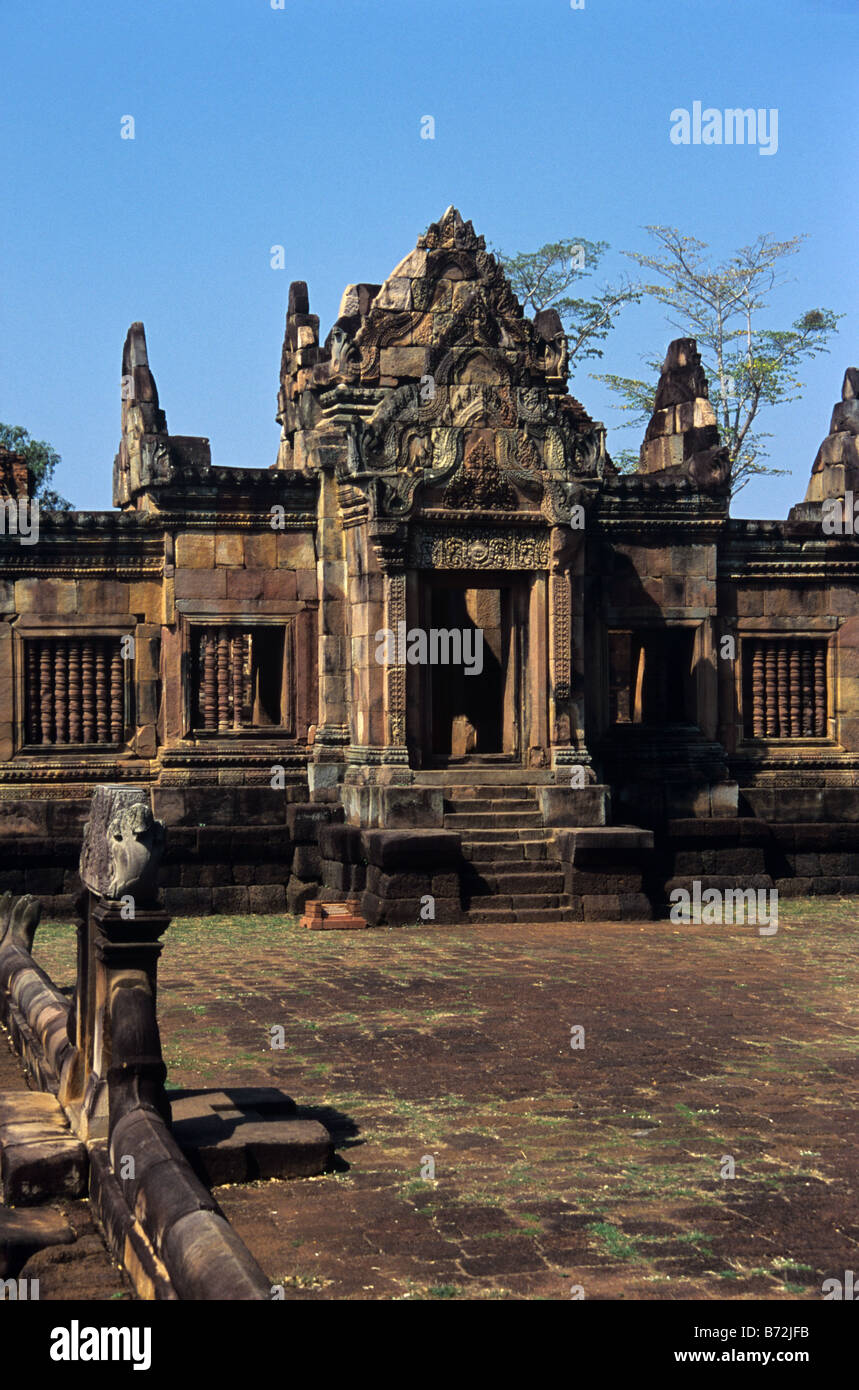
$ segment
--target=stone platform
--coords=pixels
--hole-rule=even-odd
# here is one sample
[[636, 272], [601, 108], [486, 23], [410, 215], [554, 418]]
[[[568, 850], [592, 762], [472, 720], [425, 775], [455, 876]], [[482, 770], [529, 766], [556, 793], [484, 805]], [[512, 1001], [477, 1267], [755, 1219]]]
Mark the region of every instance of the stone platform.
[[328, 1131], [318, 1121], [302, 1116], [292, 1099], [277, 1088], [232, 1088], [225, 1090], [170, 1092], [173, 1136], [197, 1174], [210, 1186], [263, 1179], [320, 1176], [330, 1165], [333, 1145]]

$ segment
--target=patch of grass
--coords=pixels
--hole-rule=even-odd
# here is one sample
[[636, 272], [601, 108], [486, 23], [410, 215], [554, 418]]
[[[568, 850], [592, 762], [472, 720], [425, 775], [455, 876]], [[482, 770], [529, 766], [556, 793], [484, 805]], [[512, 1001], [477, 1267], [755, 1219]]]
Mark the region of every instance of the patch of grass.
[[630, 1262], [639, 1262], [641, 1257], [636, 1249], [634, 1240], [627, 1236], [618, 1228], [608, 1222], [597, 1222], [589, 1225], [587, 1229], [597, 1238], [603, 1247], [604, 1251], [615, 1259]]

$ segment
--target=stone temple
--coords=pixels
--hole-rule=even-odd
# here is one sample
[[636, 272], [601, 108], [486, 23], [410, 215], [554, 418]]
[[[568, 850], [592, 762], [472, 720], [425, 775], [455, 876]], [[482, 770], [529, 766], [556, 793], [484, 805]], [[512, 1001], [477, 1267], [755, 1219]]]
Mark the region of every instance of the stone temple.
[[484, 240], [450, 208], [381, 284], [351, 284], [324, 343], [303, 282], [291, 285], [278, 392], [279, 451], [271, 468], [213, 464], [207, 438], [170, 435], [149, 364], [142, 323], [131, 325], [122, 354], [121, 440], [114, 465], [114, 511], [41, 515], [38, 539], [28, 544], [12, 523], [31, 486], [20, 457], [0, 454], [0, 891], [39, 893], [49, 911], [68, 912], [77, 890], [77, 851], [94, 784], [123, 783], [151, 790], [154, 813], [169, 826], [165, 900], [171, 912], [302, 910], [309, 901], [346, 904], [370, 923], [646, 918], [663, 910], [672, 887], [702, 884], [801, 893], [859, 892], [859, 557], [851, 505], [831, 502], [859, 488], [859, 372], [849, 369], [804, 500], [781, 522], [730, 519], [728, 466], [694, 340], [670, 344], [636, 473], [620, 475], [606, 450], [604, 429], [567, 390], [567, 343], [554, 310], [527, 319]]

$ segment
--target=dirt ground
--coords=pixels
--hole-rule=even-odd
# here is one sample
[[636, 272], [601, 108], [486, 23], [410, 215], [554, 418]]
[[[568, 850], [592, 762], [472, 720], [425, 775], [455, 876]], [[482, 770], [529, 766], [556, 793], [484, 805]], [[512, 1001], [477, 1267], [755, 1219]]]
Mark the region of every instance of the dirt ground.
[[[822, 1280], [859, 1267], [857, 1168], [859, 902], [818, 898], [781, 903], [777, 935], [763, 938], [753, 926], [676, 926], [669, 922], [479, 927], [426, 926], [359, 932], [308, 932], [289, 917], [181, 919], [167, 933], [160, 971], [159, 1015], [171, 1086], [279, 1085], [330, 1125], [337, 1139], [338, 1171], [316, 1179], [218, 1188], [218, 1200], [269, 1276], [292, 1298], [419, 1299], [445, 1298], [820, 1299]], [[73, 932], [49, 925], [37, 933], [35, 955], [61, 984], [73, 978]], [[285, 1049], [269, 1046], [276, 1026], [285, 1029]]]

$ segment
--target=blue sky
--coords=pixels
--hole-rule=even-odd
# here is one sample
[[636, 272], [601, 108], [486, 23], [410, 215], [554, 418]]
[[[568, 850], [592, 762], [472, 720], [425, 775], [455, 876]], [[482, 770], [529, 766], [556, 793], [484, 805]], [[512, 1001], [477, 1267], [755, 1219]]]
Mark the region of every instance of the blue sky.
[[[776, 295], [766, 326], [784, 327], [808, 306], [827, 306], [845, 314], [831, 352], [806, 366], [804, 401], [768, 414], [773, 464], [792, 469], [792, 477], [754, 482], [735, 501], [736, 515], [779, 516], [800, 499], [847, 365], [859, 365], [855, 169], [859, 0], [586, 0], [582, 10], [560, 0], [288, 0], [280, 10], [268, 0], [149, 0], [143, 5], [8, 2], [0, 19], [4, 77], [0, 100], [3, 214], [0, 220], [0, 418], [51, 442], [64, 457], [55, 484], [80, 507], [109, 507], [111, 467], [119, 436], [121, 346], [129, 323], [144, 320], [152, 365], [171, 432], [209, 435], [216, 463], [267, 467], [275, 458], [277, 377], [289, 280], [306, 279], [324, 338], [347, 282], [380, 281], [451, 202], [496, 247], [512, 253], [563, 237], [609, 241], [608, 275], [625, 268], [620, 249], [647, 249], [646, 223], [672, 224], [725, 254], [763, 233], [810, 236], [790, 267], [796, 281]], [[673, 333], [654, 305], [629, 309], [608, 341], [603, 362], [581, 367], [570, 388], [609, 429], [609, 447], [637, 446], [638, 440], [615, 433], [622, 416], [591, 370], [638, 376], [642, 356], [661, 353]], [[771, 158], [752, 147], [677, 147], [669, 141], [669, 112], [698, 100], [715, 107], [778, 108], [780, 148]], [[271, 269], [270, 246], [285, 246], [286, 269]], [[420, 139], [421, 116], [435, 117], [436, 139]], [[121, 117], [135, 118], [135, 140], [120, 139]]]

